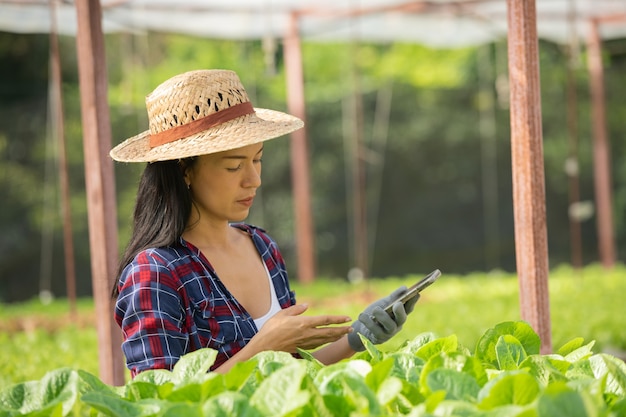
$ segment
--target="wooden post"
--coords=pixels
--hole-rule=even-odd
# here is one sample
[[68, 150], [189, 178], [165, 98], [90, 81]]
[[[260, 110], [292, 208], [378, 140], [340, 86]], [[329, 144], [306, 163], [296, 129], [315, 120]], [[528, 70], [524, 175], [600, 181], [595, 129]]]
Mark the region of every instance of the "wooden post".
[[73, 321], [76, 317], [76, 278], [74, 256], [74, 249], [71, 216], [69, 181], [65, 135], [64, 121], [61, 68], [61, 61], [58, 41], [57, 28], [56, 0], [50, 0], [51, 26], [49, 35], [50, 39], [50, 60], [52, 84], [52, 110], [53, 130], [59, 145], [58, 150], [59, 177], [61, 200], [61, 208], [63, 220], [64, 252], [67, 297], [70, 311], [70, 316]]
[[593, 141], [594, 178], [595, 190], [595, 196], [597, 211], [597, 229], [600, 260], [603, 266], [608, 269], [613, 267], [615, 262], [615, 244], [612, 215], [611, 166], [609, 141], [607, 135], [605, 111], [605, 99], [603, 69], [601, 50], [601, 43], [597, 21], [591, 19], [588, 41], [588, 62], [592, 107]]
[[[303, 283], [311, 283], [315, 277], [315, 267], [313, 221], [311, 211], [309, 167], [306, 127], [291, 133], [291, 165], [295, 223], [298, 266], [298, 280]], [[298, 14], [292, 13], [290, 17], [290, 25], [284, 41], [284, 47], [287, 85], [287, 106], [290, 113], [306, 122], [303, 69], [301, 47], [298, 26]]]
[[521, 317], [533, 327], [541, 339], [541, 353], [551, 352], [551, 339], [548, 282], [548, 265], [544, 171], [542, 141], [540, 86], [535, 0], [508, 0], [508, 45], [510, 92], [510, 112], [515, 232], [517, 272], [519, 280]]
[[93, 293], [95, 307], [99, 349], [99, 368], [101, 381], [113, 385], [123, 385], [125, 381], [121, 348], [121, 331], [113, 321], [113, 301], [111, 293], [117, 260], [117, 222], [113, 164], [109, 154], [111, 143], [110, 119], [107, 98], [107, 79], [104, 44], [104, 39], [101, 26], [101, 10], [99, 0], [78, 0], [76, 4], [77, 18], [77, 48], [84, 148], [85, 168]]

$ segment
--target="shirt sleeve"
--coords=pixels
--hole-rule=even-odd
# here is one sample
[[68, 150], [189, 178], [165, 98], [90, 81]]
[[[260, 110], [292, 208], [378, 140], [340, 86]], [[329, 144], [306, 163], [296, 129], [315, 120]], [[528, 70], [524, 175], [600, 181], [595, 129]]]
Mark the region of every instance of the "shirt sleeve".
[[179, 286], [178, 281], [163, 259], [153, 252], [144, 250], [124, 270], [120, 279], [120, 290], [115, 309], [116, 320], [122, 329], [124, 338], [122, 349], [126, 358], [127, 365], [133, 377], [139, 372], [150, 369], [171, 369], [181, 356], [187, 351], [190, 337], [182, 331], [184, 327], [185, 313], [177, 290]]

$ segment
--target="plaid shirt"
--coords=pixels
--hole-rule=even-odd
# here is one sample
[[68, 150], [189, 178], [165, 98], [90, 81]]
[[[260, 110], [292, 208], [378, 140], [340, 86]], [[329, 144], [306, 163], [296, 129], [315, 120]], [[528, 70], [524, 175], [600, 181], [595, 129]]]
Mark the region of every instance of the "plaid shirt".
[[[168, 247], [147, 249], [139, 253], [124, 270], [120, 278], [119, 293], [115, 308], [115, 319], [122, 329], [124, 338], [122, 348], [132, 376], [146, 369], [171, 369], [182, 355], [201, 348], [208, 347], [219, 351], [213, 370], [244, 347], [258, 331], [252, 318], [221, 282], [209, 262], [197, 248], [180, 238], [178, 244]], [[284, 261], [275, 242], [262, 229], [245, 224], [234, 224], [249, 234], [269, 271], [281, 309], [295, 304], [295, 294], [290, 290]]]

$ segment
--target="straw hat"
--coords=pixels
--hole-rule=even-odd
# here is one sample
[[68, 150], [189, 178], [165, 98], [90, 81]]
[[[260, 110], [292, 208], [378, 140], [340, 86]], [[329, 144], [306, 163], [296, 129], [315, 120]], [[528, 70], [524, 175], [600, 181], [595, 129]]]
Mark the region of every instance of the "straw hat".
[[110, 155], [113, 159], [123, 162], [150, 162], [176, 159], [229, 150], [264, 141], [295, 131], [303, 126], [303, 122], [296, 117], [277, 111], [252, 107], [247, 94], [236, 73], [226, 70], [198, 70], [177, 75], [161, 84], [145, 98], [149, 121], [149, 130], [126, 140], [111, 150]]

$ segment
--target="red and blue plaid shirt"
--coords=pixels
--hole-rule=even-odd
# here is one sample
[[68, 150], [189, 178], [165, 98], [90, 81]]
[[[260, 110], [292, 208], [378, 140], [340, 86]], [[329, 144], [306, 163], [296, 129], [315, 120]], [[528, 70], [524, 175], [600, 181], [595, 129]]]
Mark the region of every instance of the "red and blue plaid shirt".
[[[244, 347], [258, 331], [252, 318], [220, 281], [209, 262], [197, 248], [180, 238], [178, 244], [168, 247], [148, 249], [140, 252], [124, 270], [120, 278], [119, 293], [115, 308], [115, 319], [122, 329], [124, 338], [122, 347], [131, 376], [148, 369], [171, 369], [182, 355], [201, 348], [208, 347], [219, 351], [213, 370]], [[281, 309], [295, 304], [295, 294], [290, 290], [284, 261], [274, 240], [262, 229], [245, 224], [233, 224], [249, 234], [269, 271]]]

